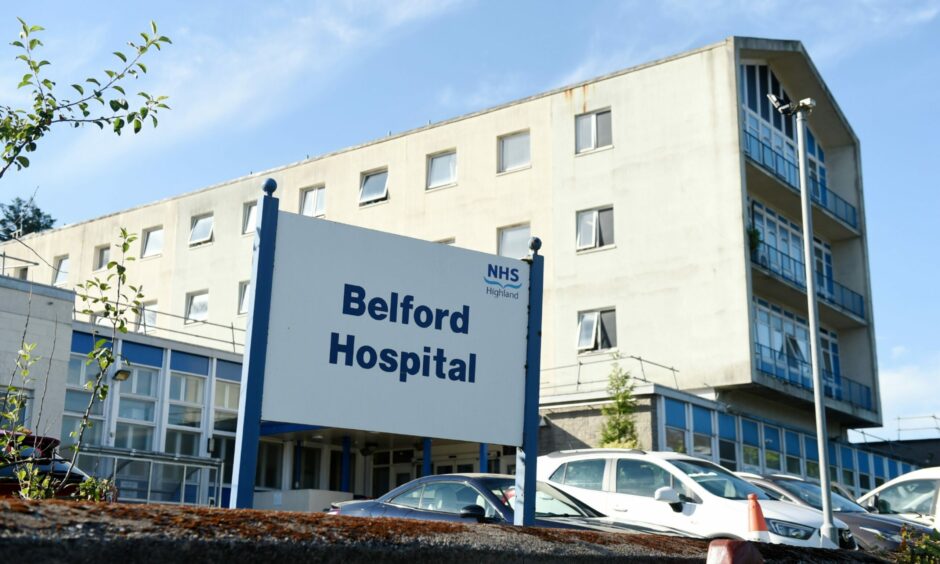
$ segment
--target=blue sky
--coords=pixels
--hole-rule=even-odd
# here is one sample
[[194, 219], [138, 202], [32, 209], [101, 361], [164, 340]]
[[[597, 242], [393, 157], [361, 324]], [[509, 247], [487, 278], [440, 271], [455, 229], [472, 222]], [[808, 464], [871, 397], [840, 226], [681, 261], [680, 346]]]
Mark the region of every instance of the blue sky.
[[[503, 102], [741, 34], [802, 40], [862, 142], [870, 257], [886, 428], [871, 433], [896, 438], [896, 416], [940, 414], [940, 309], [935, 290], [940, 274], [940, 236], [935, 226], [940, 204], [937, 176], [940, 69], [940, 0], [796, 0], [530, 1], [438, 0], [315, 2], [247, 2], [227, 1], [136, 3], [88, 2], [84, 11], [62, 1], [22, 3], [0, 20], [0, 37], [14, 39], [19, 28], [14, 15], [46, 27], [43, 56], [54, 62], [47, 74], [65, 85], [117, 64], [112, 53], [155, 20], [175, 46], [147, 57], [151, 74], [139, 83], [140, 90], [169, 95], [173, 111], [163, 114], [159, 128], [120, 138], [91, 129], [57, 131], [31, 158], [33, 168], [0, 179], [0, 201], [31, 195], [38, 186], [37, 202], [62, 223], [78, 221], [209, 185]], [[0, 104], [23, 104], [25, 94], [14, 89], [23, 72], [9, 47], [0, 52]]]

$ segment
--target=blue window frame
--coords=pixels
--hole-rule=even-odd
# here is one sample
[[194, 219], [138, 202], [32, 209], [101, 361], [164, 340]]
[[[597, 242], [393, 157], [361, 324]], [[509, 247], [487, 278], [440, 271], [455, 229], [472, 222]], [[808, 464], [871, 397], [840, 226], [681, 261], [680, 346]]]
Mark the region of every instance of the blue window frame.
[[898, 461], [892, 459], [888, 459], [888, 465], [889, 477], [892, 479], [899, 475]]
[[876, 477], [882, 478], [886, 477], [884, 460], [884, 456], [874, 455], [874, 472]]

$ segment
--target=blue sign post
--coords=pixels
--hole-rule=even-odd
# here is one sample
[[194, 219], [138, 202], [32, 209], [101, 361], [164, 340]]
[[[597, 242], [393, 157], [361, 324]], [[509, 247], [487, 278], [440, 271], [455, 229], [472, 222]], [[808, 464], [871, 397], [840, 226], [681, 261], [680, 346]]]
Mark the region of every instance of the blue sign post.
[[542, 304], [544, 268], [544, 258], [537, 253], [541, 247], [540, 239], [533, 237], [530, 241], [531, 256], [525, 260], [530, 261], [528, 320], [525, 380], [523, 435], [522, 447], [517, 453], [514, 524], [522, 526], [534, 526], [536, 490], [536, 463], [538, 452], [539, 402], [541, 338]]
[[243, 388], [241, 392], [232, 481], [231, 508], [252, 508], [258, 449], [261, 429], [261, 409], [268, 336], [279, 201], [272, 196], [277, 186], [275, 181], [270, 178], [264, 181], [263, 190], [265, 195], [259, 200], [254, 248], [252, 283], [250, 288], [249, 309], [252, 313], [248, 320], [242, 378]]

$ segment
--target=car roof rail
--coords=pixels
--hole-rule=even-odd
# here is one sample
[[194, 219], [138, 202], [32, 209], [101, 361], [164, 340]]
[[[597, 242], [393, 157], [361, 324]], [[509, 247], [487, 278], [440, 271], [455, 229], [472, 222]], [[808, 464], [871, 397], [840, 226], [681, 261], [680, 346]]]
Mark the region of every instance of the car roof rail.
[[584, 449], [574, 449], [555, 451], [544, 456], [550, 458], [555, 458], [580, 454], [647, 454], [646, 451], [639, 449], [615, 448], [588, 448]]

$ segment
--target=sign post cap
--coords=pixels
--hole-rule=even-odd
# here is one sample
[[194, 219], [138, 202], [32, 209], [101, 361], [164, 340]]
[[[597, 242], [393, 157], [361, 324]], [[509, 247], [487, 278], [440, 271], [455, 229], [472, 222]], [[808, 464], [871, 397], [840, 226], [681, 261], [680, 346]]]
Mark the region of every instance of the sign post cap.
[[276, 181], [272, 178], [267, 178], [264, 182], [262, 188], [266, 195], [272, 196], [277, 187]]

